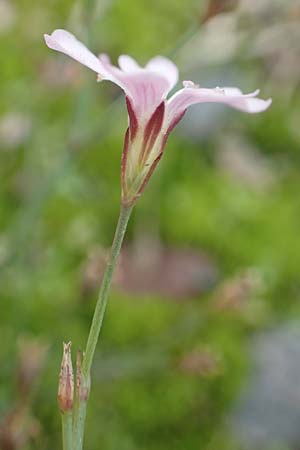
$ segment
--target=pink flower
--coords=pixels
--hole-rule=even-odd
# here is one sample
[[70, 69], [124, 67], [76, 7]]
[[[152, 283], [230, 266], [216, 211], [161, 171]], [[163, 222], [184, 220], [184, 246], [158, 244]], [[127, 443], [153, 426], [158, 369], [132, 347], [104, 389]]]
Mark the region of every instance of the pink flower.
[[64, 30], [56, 30], [50, 35], [45, 35], [46, 44], [52, 49], [59, 51], [73, 58], [94, 71], [98, 74], [98, 80], [109, 80], [118, 85], [125, 92], [129, 119], [129, 126], [126, 133], [122, 161], [122, 200], [124, 205], [132, 205], [143, 191], [150, 177], [163, 154], [168, 135], [181, 119], [188, 107], [194, 104], [210, 102], [222, 103], [244, 112], [257, 113], [265, 110], [271, 105], [271, 99], [265, 101], [257, 97], [259, 90], [245, 96], [238, 88], [225, 88], [207, 89], [201, 88], [190, 81], [183, 81], [183, 88], [167, 99], [168, 94], [178, 81], [178, 69], [168, 58], [158, 56], [150, 60], [145, 67], [140, 67], [134, 59], [126, 55], [120, 56], [118, 60], [119, 67], [113, 66], [107, 55], [101, 55], [97, 57], [93, 54], [71, 34]]

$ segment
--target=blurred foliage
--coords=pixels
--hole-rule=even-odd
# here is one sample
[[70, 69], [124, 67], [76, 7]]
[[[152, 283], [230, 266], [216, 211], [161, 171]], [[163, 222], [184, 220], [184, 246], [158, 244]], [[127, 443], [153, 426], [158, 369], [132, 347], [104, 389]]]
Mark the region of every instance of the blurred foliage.
[[[219, 276], [207, 291], [181, 301], [160, 297], [155, 291], [143, 296], [116, 287], [111, 297], [97, 354], [87, 424], [86, 449], [236, 450], [240, 448], [225, 419], [251, 366], [247, 351], [249, 338], [255, 331], [290, 317], [299, 317], [300, 218], [299, 175], [299, 69], [289, 66], [290, 71], [280, 72], [276, 62], [285, 56], [284, 51], [271, 57], [262, 35], [276, 25], [284, 27], [300, 21], [299, 10], [289, 2], [241, 2], [228, 8], [195, 0], [136, 1], [132, 0], [70, 1], [0, 0], [1, 95], [0, 100], [0, 296], [1, 300], [0, 335], [3, 343], [0, 347], [0, 413], [3, 424], [12, 423], [19, 408], [20, 351], [17, 342], [30, 339], [49, 349], [42, 376], [35, 375], [22, 420], [32, 419], [14, 448], [47, 450], [60, 447], [60, 423], [56, 402], [57, 378], [63, 340], [72, 340], [74, 349], [84, 345], [96, 297], [96, 289], [83, 290], [85, 264], [92, 249], [109, 247], [118, 213], [120, 190], [119, 181], [120, 159], [126, 120], [123, 98], [113, 85], [96, 83], [92, 73], [44, 47], [42, 34], [63, 26], [89, 42], [93, 50], [110, 54], [114, 60], [121, 53], [133, 54], [142, 64], [155, 54], [172, 55], [185, 78], [192, 78], [202, 84], [238, 84], [246, 90], [261, 86], [263, 97], [273, 96], [275, 102], [268, 112], [255, 117], [247, 116], [215, 106], [194, 108], [170, 138], [163, 161], [136, 208], [129, 228], [127, 242], [134, 246], [141, 234], [153, 236], [164, 246], [175, 248], [187, 247], [202, 251], [213, 261]], [[247, 294], [240, 287], [246, 274], [251, 273]]]

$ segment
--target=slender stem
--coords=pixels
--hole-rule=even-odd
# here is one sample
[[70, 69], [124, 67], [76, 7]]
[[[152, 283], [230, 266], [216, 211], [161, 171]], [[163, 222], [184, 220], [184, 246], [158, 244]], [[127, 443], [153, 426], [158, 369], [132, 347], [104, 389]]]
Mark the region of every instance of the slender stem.
[[[119, 218], [106, 268], [103, 276], [101, 285], [88, 338], [82, 364], [80, 371], [79, 381], [81, 385], [77, 390], [77, 395], [75, 402], [73, 416], [73, 430], [74, 450], [82, 450], [86, 411], [90, 381], [90, 372], [97, 343], [101, 329], [106, 308], [112, 280], [113, 275], [117, 260], [119, 255], [129, 219], [133, 208], [132, 206], [126, 207], [122, 205], [120, 211]], [[81, 399], [81, 392], [83, 394]]]
[[82, 366], [82, 374], [86, 380], [89, 376], [96, 347], [102, 324], [106, 308], [113, 274], [120, 251], [130, 216], [133, 208], [129, 207], [121, 206], [120, 214], [111, 249], [106, 268], [104, 273], [100, 290], [88, 338]]
[[73, 441], [74, 445], [71, 450], [82, 450], [83, 446], [84, 428], [85, 424], [86, 410], [86, 401], [79, 401], [74, 405], [73, 428]]
[[72, 411], [68, 411], [61, 414], [62, 420], [62, 434], [63, 446], [63, 450], [73, 450], [73, 445], [72, 424]]

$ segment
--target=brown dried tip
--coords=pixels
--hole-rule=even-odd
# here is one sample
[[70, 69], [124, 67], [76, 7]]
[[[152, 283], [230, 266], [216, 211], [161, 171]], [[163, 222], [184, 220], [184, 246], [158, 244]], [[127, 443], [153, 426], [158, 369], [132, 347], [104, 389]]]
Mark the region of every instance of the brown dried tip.
[[203, 23], [207, 22], [214, 17], [223, 13], [232, 11], [233, 10], [238, 6], [238, 0], [210, 0], [208, 3], [206, 11], [201, 21]]
[[63, 412], [71, 411], [73, 406], [74, 388], [74, 380], [72, 363], [71, 356], [71, 342], [67, 343], [68, 344], [63, 343], [63, 356], [62, 360], [59, 380], [58, 395], [58, 402], [60, 410]]

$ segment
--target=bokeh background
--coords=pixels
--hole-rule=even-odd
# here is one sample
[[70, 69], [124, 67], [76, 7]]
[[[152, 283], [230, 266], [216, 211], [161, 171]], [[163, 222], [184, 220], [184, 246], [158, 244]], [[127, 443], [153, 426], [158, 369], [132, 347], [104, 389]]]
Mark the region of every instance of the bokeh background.
[[120, 196], [120, 161], [127, 116], [122, 93], [110, 83], [96, 84], [94, 73], [46, 47], [42, 36], [56, 28], [67, 28], [88, 44], [94, 52], [108, 52], [114, 61], [122, 53], [132, 54], [141, 63], [158, 54], [169, 56], [179, 65], [181, 79], [191, 79], [204, 87], [237, 86], [249, 93], [259, 87], [263, 98], [273, 97], [273, 105], [266, 113], [251, 116], [216, 105], [194, 105], [170, 137], [163, 160], [134, 211], [116, 276], [95, 361], [86, 432], [86, 450], [242, 450], [295, 450], [300, 448], [300, 237], [300, 172], [299, 167], [300, 125], [300, 2], [296, 0], [81, 0], [0, 0], [0, 335], [0, 450], [59, 449], [61, 442], [56, 396], [62, 341], [72, 340], [74, 350], [84, 347], [105, 260], [118, 215]]

